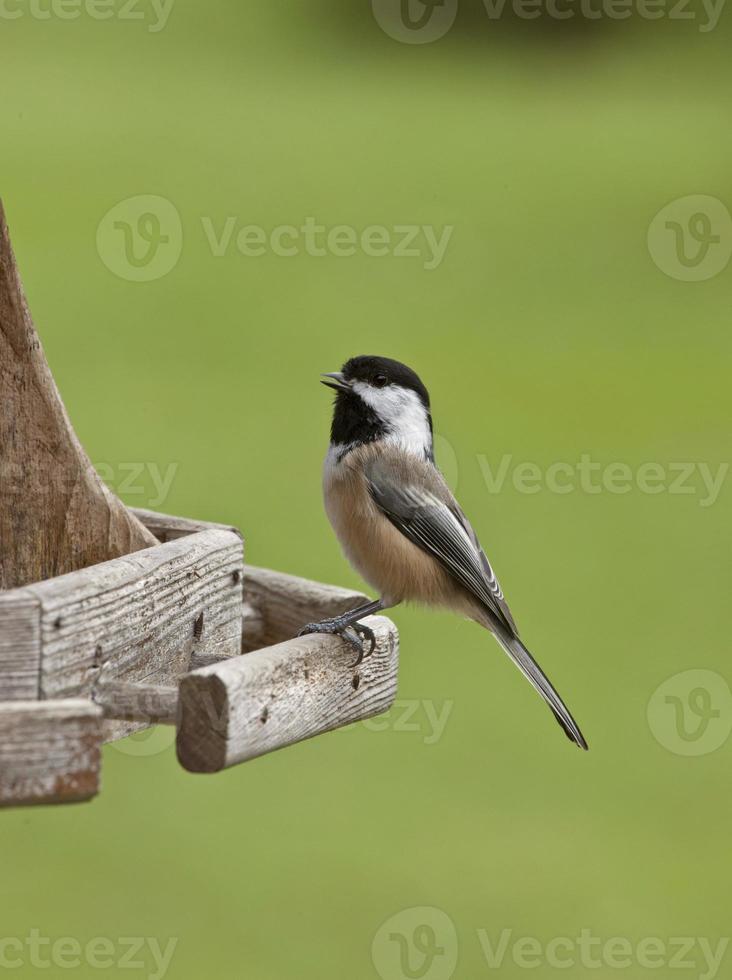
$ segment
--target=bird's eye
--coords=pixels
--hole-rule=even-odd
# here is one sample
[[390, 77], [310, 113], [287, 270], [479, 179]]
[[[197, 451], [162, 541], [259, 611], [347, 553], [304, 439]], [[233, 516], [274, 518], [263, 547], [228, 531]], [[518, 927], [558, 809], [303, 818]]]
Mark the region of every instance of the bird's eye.
[[382, 388], [386, 386], [388, 380], [386, 376], [382, 374], [377, 374], [373, 379], [373, 385], [378, 388]]

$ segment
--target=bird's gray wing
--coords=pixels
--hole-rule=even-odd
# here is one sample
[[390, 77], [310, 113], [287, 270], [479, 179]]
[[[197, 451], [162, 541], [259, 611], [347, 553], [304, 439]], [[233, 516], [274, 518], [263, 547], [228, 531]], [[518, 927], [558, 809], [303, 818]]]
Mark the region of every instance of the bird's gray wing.
[[438, 483], [434, 489], [415, 481], [405, 480], [387, 464], [376, 459], [367, 468], [366, 475], [372, 498], [383, 513], [408, 539], [435, 557], [451, 576], [461, 583], [497, 620], [500, 625], [512, 636], [517, 635], [516, 628], [497, 579], [482, 549], [472, 528], [452, 497]]
[[519, 636], [517, 627], [504, 596], [499, 582], [481, 545], [475, 532], [467, 518], [455, 501], [452, 509], [471, 541], [477, 553], [482, 566], [485, 580], [502, 612], [514, 636]]
[[493, 631], [501, 646], [546, 702], [568, 738], [586, 750], [587, 744], [575, 720], [548, 678], [518, 637], [515, 625], [497, 580], [472, 528], [439, 475], [433, 476], [422, 471], [423, 480], [409, 479], [409, 473], [377, 458], [365, 469], [370, 492], [376, 504], [389, 520], [411, 541], [429, 553], [488, 610], [493, 621]]

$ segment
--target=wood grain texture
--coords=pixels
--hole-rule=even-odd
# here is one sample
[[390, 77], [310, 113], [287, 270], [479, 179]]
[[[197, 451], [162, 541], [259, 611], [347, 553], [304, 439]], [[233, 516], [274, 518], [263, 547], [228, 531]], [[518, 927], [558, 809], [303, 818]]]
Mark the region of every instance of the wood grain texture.
[[48, 702], [18, 701], [0, 704], [0, 806], [78, 802], [93, 797], [99, 788], [102, 710], [87, 700], [68, 699]]
[[[233, 655], [261, 648], [263, 633], [263, 617], [259, 607], [245, 600], [242, 604], [242, 641], [240, 649]], [[194, 652], [191, 659], [190, 670], [197, 669], [220, 661], [223, 657], [219, 653], [212, 654]]]
[[32, 594], [21, 588], [7, 593], [0, 593], [0, 701], [32, 700], [39, 698], [41, 663], [40, 618], [40, 603]]
[[28, 308], [11, 244], [3, 208], [0, 202], [0, 589], [9, 589], [36, 582], [157, 544], [156, 539], [103, 483], [77, 439], [48, 366]]
[[[231, 531], [209, 530], [25, 588], [24, 593], [32, 595], [39, 605], [42, 658], [39, 695], [43, 698], [91, 696], [95, 684], [115, 680], [169, 683], [188, 670], [194, 651], [213, 656], [229, 656], [240, 652], [242, 587], [241, 576], [243, 549], [241, 538]], [[105, 737], [110, 740], [140, 728], [105, 721]]]
[[354, 650], [340, 638], [315, 634], [294, 639], [206, 667], [186, 675], [180, 683], [177, 747], [179, 762], [191, 772], [214, 772], [313, 736], [386, 711], [396, 696], [398, 665], [398, 633], [387, 617], [366, 617], [377, 636], [376, 650], [357, 668], [353, 668]]
[[107, 681], [96, 685], [93, 692], [93, 701], [102, 708], [105, 718], [120, 720], [141, 721], [149, 725], [156, 724], [175, 724], [177, 719], [178, 699], [178, 685], [158, 685], [118, 681]]
[[87, 695], [96, 681], [112, 679], [145, 680], [177, 676], [186, 668], [193, 649], [234, 649], [239, 641], [241, 597], [241, 584], [234, 581], [234, 573], [242, 567], [242, 541], [231, 532], [212, 530], [26, 588], [40, 601], [43, 656], [41, 687], [43, 697]]
[[[15, 637], [24, 639], [31, 656], [20, 661], [22, 682], [29, 692], [35, 662], [37, 691], [43, 699], [85, 696], [95, 699], [103, 737], [110, 740], [155, 722], [178, 723], [179, 761], [192, 771], [212, 772], [387, 710], [396, 695], [399, 639], [394, 625], [385, 617], [369, 617], [378, 639], [375, 653], [354, 670], [352, 648], [336, 637], [320, 635], [292, 638], [305, 623], [341, 613], [367, 601], [363, 594], [243, 564], [243, 543], [237, 530], [140, 511], [140, 518], [168, 543], [5, 594], [17, 618]], [[0, 685], [19, 668], [10, 645], [0, 641]], [[3, 614], [0, 602], [0, 637], [3, 633]]]
[[294, 636], [306, 624], [334, 616], [368, 602], [369, 598], [362, 593], [255, 566], [244, 565], [244, 593], [246, 600], [258, 610], [261, 622], [256, 631], [249, 635], [245, 629], [242, 648], [246, 650], [282, 642]]

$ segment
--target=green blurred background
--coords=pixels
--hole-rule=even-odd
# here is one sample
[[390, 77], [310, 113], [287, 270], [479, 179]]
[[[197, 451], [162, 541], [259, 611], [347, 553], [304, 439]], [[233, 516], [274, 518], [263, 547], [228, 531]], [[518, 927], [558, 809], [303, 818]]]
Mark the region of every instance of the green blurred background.
[[[357, 587], [327, 524], [320, 500], [320, 465], [327, 443], [331, 399], [316, 379], [354, 353], [383, 353], [412, 363], [430, 387], [442, 460], [491, 557], [526, 639], [578, 717], [592, 748], [586, 756], [571, 747], [530, 688], [478, 628], [445, 615], [399, 608], [402, 655], [399, 700], [410, 703], [380, 726], [354, 726], [209, 778], [180, 770], [166, 728], [104, 749], [104, 793], [89, 805], [6, 812], [0, 818], [0, 937], [42, 936], [179, 939], [166, 976], [269, 979], [449, 977], [444, 956], [402, 972], [371, 944], [383, 921], [407, 908], [427, 906], [443, 910], [456, 926], [458, 978], [525, 976], [509, 951], [500, 971], [486, 964], [477, 930], [547, 941], [589, 929], [601, 938], [723, 937], [729, 932], [730, 708], [723, 700], [716, 749], [684, 757], [664, 714], [655, 736], [646, 709], [658, 686], [681, 671], [706, 668], [732, 681], [729, 659], [730, 493], [727, 482], [711, 507], [694, 493], [519, 492], [509, 475], [500, 493], [489, 492], [479, 460], [575, 464], [584, 453], [600, 463], [705, 463], [714, 471], [729, 459], [732, 266], [703, 282], [681, 282], [654, 264], [645, 239], [654, 215], [672, 200], [703, 193], [732, 205], [728, 11], [713, 32], [692, 21], [489, 20], [479, 3], [463, 3], [453, 28], [434, 44], [402, 44], [380, 28], [366, 2], [176, 0], [164, 29], [150, 32], [151, 9], [139, 0], [149, 20], [0, 19], [0, 187], [34, 317], [79, 437], [127, 503], [241, 526], [250, 562]], [[326, 226], [454, 225], [443, 262], [429, 271], [420, 257], [316, 256], [213, 256], [201, 219], [220, 229], [228, 216], [269, 230], [313, 217]], [[99, 257], [96, 230], [111, 207], [142, 194], [172, 201], [182, 224], [182, 254], [168, 275], [144, 283], [119, 277]], [[163, 501], [153, 486], [151, 468], [175, 473]], [[45, 975], [96, 976], [100, 969], [54, 965]], [[150, 956], [131, 973], [118, 962], [107, 973], [155, 975]], [[646, 975], [604, 963], [591, 976]], [[698, 947], [684, 976], [705, 975]], [[429, 709], [449, 714], [436, 738]], [[543, 960], [531, 973], [543, 979], [559, 972]], [[27, 957], [10, 975], [36, 975]], [[124, 487], [132, 463], [147, 469]], [[732, 950], [718, 975], [732, 976]], [[589, 973], [579, 961], [565, 977]]]

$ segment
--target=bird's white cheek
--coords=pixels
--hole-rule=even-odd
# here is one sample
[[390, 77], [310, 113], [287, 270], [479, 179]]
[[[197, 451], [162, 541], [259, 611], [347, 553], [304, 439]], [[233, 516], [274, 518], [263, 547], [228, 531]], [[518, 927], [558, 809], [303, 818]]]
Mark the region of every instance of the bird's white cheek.
[[384, 423], [387, 429], [384, 440], [422, 458], [431, 452], [432, 438], [427, 413], [418, 395], [414, 391], [396, 386], [391, 386], [381, 389], [376, 389], [362, 382], [354, 384], [354, 390], [376, 413]]
[[391, 442], [398, 445], [406, 451], [414, 454], [422, 458], [431, 451], [432, 439], [426, 411], [416, 393], [406, 390], [395, 407], [389, 422], [391, 430], [386, 438]]

